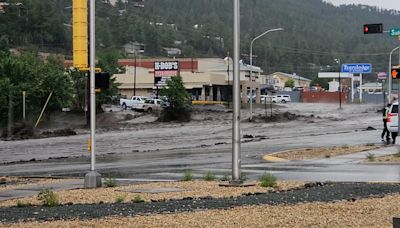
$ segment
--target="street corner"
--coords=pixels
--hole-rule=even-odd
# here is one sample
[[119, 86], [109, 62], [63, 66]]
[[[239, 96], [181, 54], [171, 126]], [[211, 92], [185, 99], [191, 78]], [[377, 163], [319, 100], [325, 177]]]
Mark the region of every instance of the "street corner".
[[265, 161], [273, 163], [282, 163], [289, 162], [289, 160], [281, 158], [274, 156], [273, 155], [273, 154], [269, 155], [265, 155], [261, 158]]

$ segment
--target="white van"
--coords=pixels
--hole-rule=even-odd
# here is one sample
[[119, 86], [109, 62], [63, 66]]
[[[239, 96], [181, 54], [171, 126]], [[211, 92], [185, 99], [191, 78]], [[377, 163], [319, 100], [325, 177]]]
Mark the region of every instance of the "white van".
[[283, 103], [290, 102], [291, 102], [291, 98], [290, 95], [276, 95], [272, 97], [272, 102], [276, 103], [279, 102]]

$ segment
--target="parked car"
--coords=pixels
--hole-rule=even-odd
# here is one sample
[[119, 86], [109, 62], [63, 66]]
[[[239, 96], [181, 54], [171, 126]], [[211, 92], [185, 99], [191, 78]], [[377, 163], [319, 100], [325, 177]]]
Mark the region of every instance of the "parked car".
[[262, 104], [274, 102], [272, 101], [274, 97], [275, 96], [268, 95], [260, 95], [260, 99]]
[[120, 104], [123, 108], [124, 109], [128, 108], [128, 107], [132, 109], [136, 109], [138, 106], [139, 105], [144, 103], [147, 98], [148, 97], [140, 96], [132, 96], [131, 99], [120, 99]]
[[387, 127], [392, 136], [393, 140], [397, 135], [398, 133], [398, 102], [394, 102], [389, 109], [387, 120]]
[[272, 102], [276, 103], [279, 102], [283, 103], [290, 102], [291, 102], [291, 98], [290, 95], [276, 95], [272, 97]]
[[162, 105], [162, 100], [158, 99], [147, 99], [143, 104], [139, 104], [136, 110], [141, 111], [151, 112], [156, 111], [160, 111], [162, 108], [161, 103]]

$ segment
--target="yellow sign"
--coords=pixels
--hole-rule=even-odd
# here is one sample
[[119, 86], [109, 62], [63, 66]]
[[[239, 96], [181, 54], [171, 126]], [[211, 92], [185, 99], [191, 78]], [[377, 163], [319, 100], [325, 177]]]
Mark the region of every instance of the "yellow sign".
[[87, 0], [73, 0], [72, 4], [73, 10], [73, 66], [76, 68], [83, 68], [88, 67], [88, 21], [87, 16], [88, 18]]

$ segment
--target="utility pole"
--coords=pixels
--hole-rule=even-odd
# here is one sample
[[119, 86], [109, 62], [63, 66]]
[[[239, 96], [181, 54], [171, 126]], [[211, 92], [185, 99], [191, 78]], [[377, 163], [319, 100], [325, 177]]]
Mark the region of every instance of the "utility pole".
[[134, 69], [134, 96], [136, 96], [136, 78], [137, 74], [136, 76], [137, 70], [137, 56], [136, 51], [135, 49], [134, 60], [134, 66], [135, 64]]

